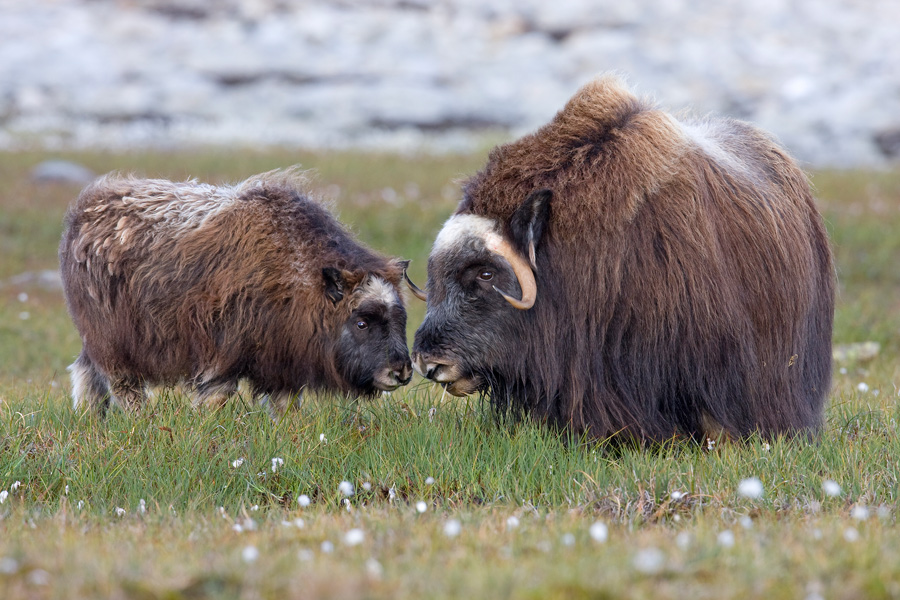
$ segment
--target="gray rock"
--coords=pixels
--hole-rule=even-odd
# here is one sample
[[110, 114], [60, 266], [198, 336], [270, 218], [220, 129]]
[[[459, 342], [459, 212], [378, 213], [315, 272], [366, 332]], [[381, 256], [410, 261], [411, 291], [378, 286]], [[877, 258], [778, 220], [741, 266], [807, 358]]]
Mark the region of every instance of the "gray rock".
[[85, 185], [93, 181], [96, 177], [95, 173], [82, 165], [69, 161], [56, 159], [44, 161], [40, 163], [31, 170], [31, 180], [36, 183], [59, 183]]

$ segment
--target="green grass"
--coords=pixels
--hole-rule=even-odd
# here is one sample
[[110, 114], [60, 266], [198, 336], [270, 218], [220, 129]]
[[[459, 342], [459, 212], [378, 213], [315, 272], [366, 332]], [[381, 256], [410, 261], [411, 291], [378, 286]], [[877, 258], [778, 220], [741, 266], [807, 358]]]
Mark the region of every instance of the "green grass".
[[[651, 449], [615, 451], [529, 423], [497, 424], [478, 401], [444, 398], [439, 389], [422, 381], [373, 402], [311, 397], [299, 411], [275, 424], [260, 408], [236, 399], [219, 411], [196, 410], [175, 391], [163, 391], [134, 419], [114, 410], [105, 421], [72, 412], [65, 369], [81, 348], [58, 291], [0, 283], [0, 491], [8, 493], [0, 507], [0, 598], [269, 598], [380, 597], [403, 598], [797, 598], [900, 597], [900, 530], [896, 523], [900, 490], [900, 267], [900, 173], [827, 172], [812, 176], [834, 242], [840, 285], [834, 343], [880, 342], [881, 352], [871, 361], [838, 363], [823, 435], [813, 442], [793, 440], [720, 442], [710, 450], [675, 441]], [[199, 154], [79, 154], [70, 156], [99, 172], [117, 169], [153, 176], [232, 182], [262, 171], [298, 163], [317, 171], [312, 185], [368, 245], [413, 260], [412, 276], [421, 283], [430, 242], [459, 199], [454, 181], [478, 169], [485, 156], [441, 157], [210, 151]], [[46, 154], [0, 154], [0, 282], [27, 271], [54, 269], [62, 216], [77, 187], [30, 184], [27, 172]], [[740, 496], [738, 486], [747, 477], [759, 477], [765, 492], [759, 499]], [[423, 317], [422, 303], [410, 304], [410, 336]], [[593, 540], [589, 527], [598, 520], [608, 526], [608, 540]], [[826, 479], [840, 483], [841, 495], [829, 497], [821, 486]], [[458, 537], [444, 534], [451, 520], [461, 523]], [[346, 534], [361, 529], [362, 543], [349, 545]], [[344, 480], [356, 488], [348, 499], [338, 489]]]

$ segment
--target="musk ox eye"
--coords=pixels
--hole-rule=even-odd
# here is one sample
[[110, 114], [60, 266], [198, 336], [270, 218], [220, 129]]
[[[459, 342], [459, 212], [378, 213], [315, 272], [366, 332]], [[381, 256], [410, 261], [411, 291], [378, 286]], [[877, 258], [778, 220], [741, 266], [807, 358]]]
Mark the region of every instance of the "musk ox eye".
[[367, 321], [363, 320], [358, 320], [356, 323], [357, 328], [361, 330], [364, 330], [368, 328], [368, 325]]
[[493, 271], [487, 270], [481, 270], [478, 275], [478, 279], [482, 281], [489, 281], [493, 279], [494, 275]]

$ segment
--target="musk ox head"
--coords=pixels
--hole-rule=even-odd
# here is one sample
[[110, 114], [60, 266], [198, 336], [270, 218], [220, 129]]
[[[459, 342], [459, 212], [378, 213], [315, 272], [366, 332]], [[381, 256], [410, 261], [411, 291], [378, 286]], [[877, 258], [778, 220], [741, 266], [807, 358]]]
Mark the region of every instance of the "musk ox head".
[[537, 301], [537, 251], [549, 217], [551, 191], [542, 188], [529, 195], [507, 223], [468, 213], [458, 213], [449, 219], [437, 237], [428, 264], [428, 295], [407, 281], [415, 294], [428, 302], [426, 317], [415, 338], [414, 366], [421, 375], [444, 385], [451, 394], [461, 396], [487, 389], [491, 371], [508, 359], [508, 342], [525, 323], [522, 312], [531, 310]]
[[[378, 391], [390, 391], [409, 382], [412, 371], [406, 340], [406, 313], [397, 284], [376, 275], [343, 271], [330, 266], [322, 269], [325, 295], [335, 308], [342, 309], [342, 321], [335, 352], [335, 364], [338, 372], [355, 392], [365, 395], [372, 395]], [[404, 271], [409, 261], [398, 261], [397, 265]]]

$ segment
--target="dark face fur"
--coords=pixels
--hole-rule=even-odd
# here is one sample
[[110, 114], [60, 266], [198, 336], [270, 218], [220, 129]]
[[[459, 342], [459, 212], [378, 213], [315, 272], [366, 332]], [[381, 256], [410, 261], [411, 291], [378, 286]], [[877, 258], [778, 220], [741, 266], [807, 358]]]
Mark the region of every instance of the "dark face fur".
[[[510, 224], [513, 240], [506, 239], [497, 221], [469, 214], [457, 214], [447, 222], [435, 242], [428, 264], [427, 316], [416, 334], [413, 355], [415, 369], [426, 377], [444, 385], [451, 394], [461, 396], [488, 389], [494, 370], [506, 371], [508, 366], [501, 363], [509, 360], [509, 341], [521, 336], [522, 327], [526, 327], [526, 310], [514, 307], [504, 294], [517, 298], [523, 295], [524, 287], [508, 257], [497, 251], [498, 246], [510, 250], [516, 247], [533, 249], [544, 228], [548, 214], [550, 193], [544, 190], [529, 197]], [[523, 257], [512, 257], [524, 265]]]
[[336, 351], [336, 364], [339, 373], [352, 389], [363, 395], [374, 395], [378, 390], [390, 391], [409, 382], [412, 370], [406, 342], [406, 312], [397, 291], [392, 285], [377, 277], [371, 277], [356, 288], [345, 300], [342, 289], [346, 284], [340, 273], [333, 269], [323, 272], [326, 282], [326, 293], [333, 300], [350, 302], [350, 314], [342, 325]]

